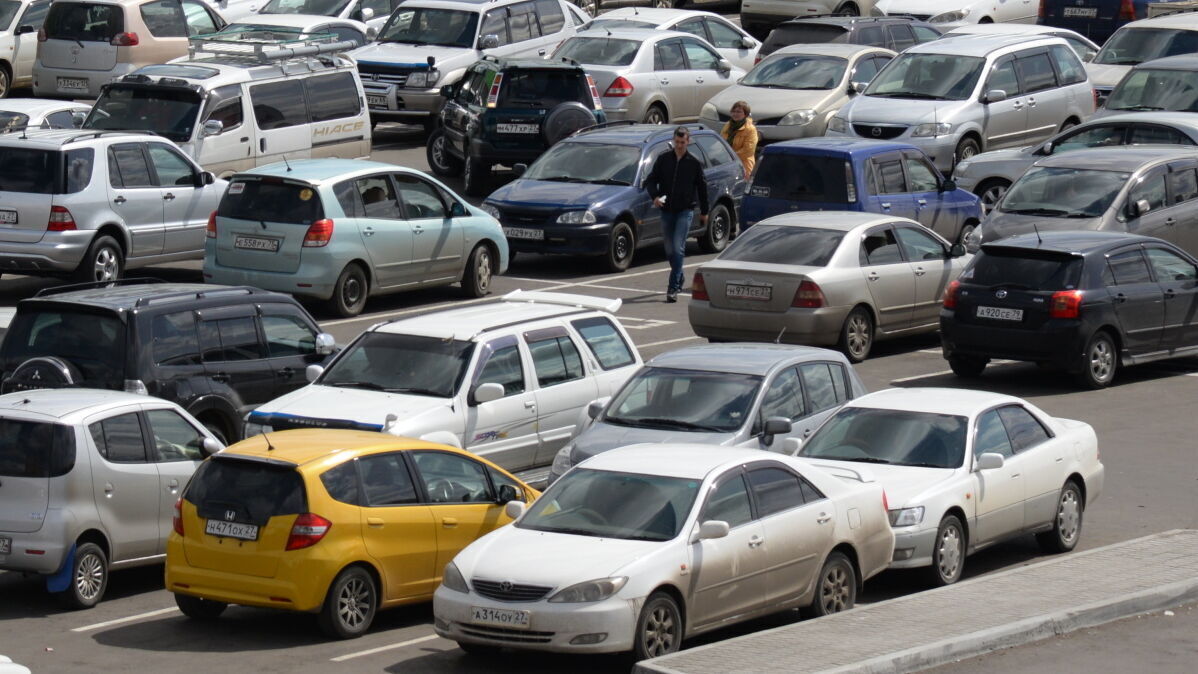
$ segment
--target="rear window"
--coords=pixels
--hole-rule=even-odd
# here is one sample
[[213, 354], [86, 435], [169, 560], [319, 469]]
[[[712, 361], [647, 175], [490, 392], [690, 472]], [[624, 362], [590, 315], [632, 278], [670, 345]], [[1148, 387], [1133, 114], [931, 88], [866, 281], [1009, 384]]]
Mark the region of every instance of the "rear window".
[[67, 194], [79, 192], [90, 183], [95, 152], [90, 148], [81, 148], [67, 151], [64, 155], [56, 151], [11, 147], [0, 147], [0, 192], [11, 192], [45, 194]]
[[298, 514], [306, 511], [306, 495], [300, 474], [290, 465], [280, 465], [228, 457], [213, 457], [199, 466], [188, 486], [184, 498], [196, 506], [199, 517], [226, 520], [228, 511], [234, 511], [236, 521], [264, 525], [274, 516]]
[[265, 221], [279, 223], [308, 225], [324, 217], [320, 196], [313, 188], [300, 184], [252, 179], [248, 180], [236, 180], [231, 183], [218, 208], [217, 215], [221, 217], [254, 221]]
[[634, 40], [607, 38], [574, 37], [568, 40], [554, 56], [572, 59], [578, 63], [593, 65], [624, 66], [630, 65], [638, 53], [641, 43]]
[[759, 224], [749, 228], [739, 237], [718, 258], [723, 260], [821, 267], [826, 266], [842, 240], [845, 232], [832, 230], [803, 227], [774, 226]]
[[505, 71], [498, 101], [498, 107], [533, 108], [552, 108], [560, 103], [572, 101], [583, 102], [587, 107], [591, 107], [591, 97], [582, 71], [560, 69], [542, 70], [517, 69]]
[[73, 428], [66, 425], [8, 419], [0, 419], [0, 476], [31, 478], [46, 478], [64, 475], [72, 469], [75, 463], [75, 438]]
[[25, 128], [28, 124], [29, 119], [28, 115], [18, 112], [4, 111], [0, 110], [0, 133], [18, 130]]
[[848, 30], [841, 26], [804, 23], [780, 25], [769, 34], [760, 49], [760, 55], [767, 55], [783, 47], [798, 44], [814, 44], [846, 41]]
[[764, 156], [756, 170], [750, 193], [752, 196], [803, 202], [848, 202], [846, 174], [847, 163], [845, 159], [785, 153], [769, 153]]
[[[106, 312], [98, 313], [47, 307], [39, 307], [35, 304], [20, 307], [2, 344], [3, 366], [6, 376], [27, 359], [39, 356], [55, 356], [68, 361], [79, 370], [85, 385], [101, 388], [122, 389], [124, 385], [126, 344], [124, 323], [115, 316]], [[80, 339], [80, 335], [87, 335], [87, 339]]]
[[60, 39], [99, 42], [108, 42], [118, 34], [124, 32], [124, 21], [123, 8], [119, 5], [66, 2], [60, 0], [52, 3], [43, 27], [48, 39]]
[[1004, 250], [984, 246], [982, 252], [974, 258], [969, 268], [961, 276], [962, 281], [987, 287], [996, 286], [1034, 290], [1056, 290], [1077, 288], [1080, 280], [1083, 261], [1080, 257], [1057, 255], [1034, 254], [1029, 251]]

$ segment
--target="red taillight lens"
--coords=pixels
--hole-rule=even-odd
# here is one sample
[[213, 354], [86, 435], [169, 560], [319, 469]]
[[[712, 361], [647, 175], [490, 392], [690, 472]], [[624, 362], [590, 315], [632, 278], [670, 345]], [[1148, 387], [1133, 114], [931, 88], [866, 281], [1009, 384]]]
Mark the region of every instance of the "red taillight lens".
[[943, 308], [948, 309], [956, 309], [958, 297], [960, 286], [960, 282], [954, 279], [945, 289], [942, 298]]
[[184, 530], [181, 512], [182, 504], [182, 499], [180, 498], [176, 500], [174, 505], [173, 524], [173, 528], [175, 533], [181, 536], [184, 536]]
[[207, 222], [206, 233], [207, 238], [217, 238], [216, 217], [216, 211], [212, 211]]
[[37, 42], [44, 42], [48, 40], [47, 34], [44, 28], [40, 28], [37, 33]]
[[123, 32], [116, 35], [110, 40], [110, 44], [117, 46], [121, 46], [125, 47], [130, 46], [135, 46], [139, 44], [139, 39], [136, 33], [132, 32]]
[[804, 280], [800, 284], [794, 296], [791, 306], [797, 308], [818, 308], [824, 306], [825, 300], [821, 290], [817, 284], [809, 280]]
[[1068, 290], [1054, 292], [1050, 300], [1050, 318], [1078, 318], [1080, 315], [1080, 309], [1083, 298], [1083, 292], [1079, 290]]
[[619, 76], [608, 87], [604, 94], [605, 97], [626, 97], [631, 95], [634, 90], [632, 83], [624, 77]]
[[47, 231], [72, 231], [77, 229], [76, 224], [71, 213], [65, 207], [59, 206], [52, 206], [47, 226]]
[[1099, 93], [1097, 89], [1092, 88], [1092, 94], [1095, 108], [1100, 107], [1100, 97]]
[[888, 504], [888, 498], [885, 490], [883, 490], [882, 496], [883, 508], [888, 514], [889, 509]]
[[329, 242], [333, 234], [334, 226], [334, 221], [330, 219], [322, 219], [311, 224], [306, 233], [302, 245], [304, 247], [325, 247]]
[[286, 550], [302, 549], [316, 544], [327, 534], [332, 525], [330, 521], [318, 515], [310, 513], [304, 513], [297, 516], [286, 544]]
[[695, 272], [692, 283], [691, 295], [692, 299], [696, 300], [711, 301], [705, 286], [705, 280], [700, 272]]
[[1120, 21], [1131, 21], [1135, 20], [1135, 9], [1133, 0], [1122, 0], [1118, 16]]
[[763, 57], [761, 55], [757, 55], [756, 57], [755, 55], [754, 65], [755, 65], [759, 64], [762, 60]]

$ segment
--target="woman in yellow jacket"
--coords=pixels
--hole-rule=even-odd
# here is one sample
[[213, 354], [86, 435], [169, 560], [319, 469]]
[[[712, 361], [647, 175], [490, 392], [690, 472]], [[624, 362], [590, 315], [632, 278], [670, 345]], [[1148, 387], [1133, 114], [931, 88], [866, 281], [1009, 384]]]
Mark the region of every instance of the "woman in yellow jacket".
[[751, 176], [755, 164], [755, 157], [758, 141], [758, 132], [750, 116], [751, 110], [749, 104], [744, 101], [737, 101], [732, 106], [730, 112], [731, 120], [722, 127], [721, 134], [730, 145], [745, 167], [746, 177]]

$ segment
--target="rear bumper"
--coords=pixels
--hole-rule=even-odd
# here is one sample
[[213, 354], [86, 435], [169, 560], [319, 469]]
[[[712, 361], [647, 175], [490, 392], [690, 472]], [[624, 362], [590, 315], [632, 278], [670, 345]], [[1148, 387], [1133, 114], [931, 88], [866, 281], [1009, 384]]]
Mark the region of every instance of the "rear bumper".
[[[96, 99], [101, 92], [101, 86], [130, 73], [144, 64], [118, 63], [110, 70], [86, 70], [45, 67], [39, 60], [34, 63], [32, 74], [34, 95], [57, 98]], [[88, 90], [59, 90], [57, 77], [87, 80]]]
[[940, 330], [943, 354], [946, 359], [955, 355], [1046, 362], [1061, 365], [1072, 370], [1080, 363], [1088, 333], [1080, 321], [1064, 319], [1050, 319], [1040, 329], [1034, 330], [1007, 328], [991, 324], [960, 324], [949, 312], [941, 311]]
[[308, 612], [318, 611], [323, 604], [328, 588], [337, 572], [336, 566], [323, 560], [311, 559], [280, 562], [276, 576], [268, 578], [216, 570], [196, 568], [187, 563], [180, 539], [173, 534], [167, 545], [167, 560], [165, 568], [165, 586], [168, 591], [225, 603]]
[[72, 544], [67, 538], [65, 530], [48, 518], [44, 520], [42, 526], [38, 531], [21, 533], [0, 531], [0, 537], [11, 539], [10, 554], [0, 554], [0, 570], [50, 575], [58, 571], [62, 565]]
[[[223, 266], [216, 262], [216, 251], [210, 242], [206, 248], [203, 265], [204, 282], [228, 285], [248, 285], [264, 289], [325, 300], [333, 296], [335, 285], [344, 265], [328, 257], [309, 255], [302, 259], [299, 267], [293, 272], [280, 272]], [[372, 273], [368, 270], [367, 274], [371, 281], [371, 289], [375, 287]]]
[[535, 142], [527, 143], [518, 148], [500, 148], [484, 139], [473, 139], [468, 146], [468, 152], [471, 158], [489, 163], [497, 163], [510, 166], [516, 163], [530, 164], [546, 150], [539, 136]]
[[773, 342], [777, 339], [782, 343], [823, 346], [834, 345], [839, 341], [841, 329], [851, 307], [825, 307], [817, 309], [805, 309], [793, 308], [781, 313], [719, 308], [704, 300], [691, 300], [688, 306], [689, 322], [696, 335], [711, 339], [743, 341]]
[[73, 271], [78, 267], [95, 234], [93, 230], [75, 230], [63, 232], [47, 232], [40, 241], [28, 243], [0, 242], [0, 272], [28, 274], [55, 274]]

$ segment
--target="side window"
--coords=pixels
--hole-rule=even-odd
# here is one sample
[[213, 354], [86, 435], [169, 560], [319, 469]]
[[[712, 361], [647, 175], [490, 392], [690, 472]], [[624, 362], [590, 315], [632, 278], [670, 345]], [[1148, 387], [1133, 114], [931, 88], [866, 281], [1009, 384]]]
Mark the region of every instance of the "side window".
[[421, 480], [431, 503], [494, 502], [484, 468], [481, 464], [463, 456], [447, 452], [427, 451], [420, 451], [411, 453]]
[[992, 69], [986, 84], [985, 91], [1002, 90], [1010, 97], [1018, 96], [1021, 91], [1018, 77], [1016, 73], [1013, 60], [1006, 60], [995, 65]]
[[797, 420], [807, 415], [805, 407], [802, 387], [797, 371], [793, 368], [788, 368], [776, 376], [770, 384], [765, 393], [761, 404], [760, 415], [762, 423], [772, 417], [783, 417], [790, 420]]
[[694, 18], [679, 23], [671, 29], [676, 31], [691, 34], [707, 41], [707, 35], [701, 18]]
[[358, 472], [355, 463], [352, 459], [322, 473], [320, 477], [322, 483], [329, 496], [335, 500], [352, 505], [360, 505], [359, 495]]
[[1152, 282], [1148, 267], [1139, 248], [1110, 255], [1108, 261], [1109, 270], [1113, 281], [1113, 285], [1127, 285]]
[[302, 81], [293, 79], [270, 83], [250, 86], [250, 96], [257, 125], [262, 130], [269, 130], [305, 124], [308, 120]]
[[1021, 452], [1048, 440], [1050, 437], [1044, 426], [1025, 409], [1017, 405], [1003, 407], [997, 410], [999, 416], [1003, 422], [1015, 452]]
[[154, 182], [141, 145], [135, 143], [114, 145], [109, 148], [109, 169], [111, 186], [121, 188], [154, 187]]
[[1157, 144], [1194, 145], [1193, 140], [1173, 129], [1159, 126], [1137, 124], [1132, 127], [1128, 144]]
[[713, 135], [696, 135], [694, 139], [696, 143], [707, 156], [712, 166], [717, 166], [732, 162], [736, 160], [725, 144], [717, 137]]
[[800, 477], [800, 484], [805, 503], [811, 503], [826, 498], [826, 496], [821, 492], [805, 478]]
[[975, 457], [985, 453], [1000, 453], [1005, 459], [1014, 456], [1014, 450], [1009, 439], [1006, 429], [999, 417], [997, 410], [992, 410], [983, 414], [978, 420], [974, 442], [974, 453]]
[[886, 39], [881, 26], [866, 26], [859, 29], [857, 34], [857, 38], [854, 42], [858, 44], [878, 47], [887, 48]]
[[355, 181], [351, 180], [346, 180], [334, 185], [333, 191], [336, 197], [338, 202], [346, 216], [353, 217], [364, 217], [364, 210], [358, 195]]
[[934, 30], [925, 26], [913, 25], [911, 27], [914, 33], [917, 43], [923, 43], [941, 38], [941, 34]]
[[720, 59], [719, 55], [706, 46], [694, 40], [685, 37], [682, 42], [689, 65], [689, 68], [693, 70], [716, 70]]
[[836, 385], [833, 379], [831, 370], [828, 363], [818, 362], [802, 364], [800, 368], [802, 375], [803, 383], [812, 406], [811, 414], [837, 406], [840, 402]]
[[[1128, 205], [1140, 205], [1140, 201], [1147, 202], [1148, 211], [1141, 210], [1139, 217], [1145, 213], [1158, 210], [1164, 207], [1166, 203], [1166, 193], [1165, 178], [1163, 173], [1155, 173], [1144, 177], [1129, 191]], [[1139, 216], [1134, 216], [1129, 211], [1128, 216], [1130, 220]]]
[[1123, 144], [1127, 128], [1125, 124], [1113, 124], [1096, 126], [1078, 130], [1071, 134], [1053, 142], [1050, 153], [1058, 153], [1063, 151], [1087, 148], [1115, 146]]
[[146, 416], [150, 426], [157, 461], [162, 462], [185, 461], [203, 461], [202, 445], [205, 435], [174, 410], [166, 409], [147, 410]]
[[526, 41], [538, 36], [539, 29], [531, 12], [533, 7], [531, 2], [508, 6], [509, 13], [508, 26], [511, 44]]
[[479, 36], [496, 35], [501, 46], [510, 43], [507, 30], [507, 8], [499, 8], [488, 12], [485, 16], [479, 32]]
[[909, 191], [914, 192], [933, 192], [939, 190], [939, 182], [935, 172], [926, 159], [920, 156], [905, 155], [904, 159], [909, 182]]
[[903, 259], [894, 233], [889, 227], [883, 230], [871, 232], [863, 238], [860, 256], [860, 265], [865, 266], [900, 263]]
[[449, 212], [435, 187], [427, 182], [409, 174], [398, 173], [392, 175], [398, 186], [401, 203], [408, 219], [421, 219], [434, 218], [443, 219], [449, 217]]
[[565, 23], [565, 18], [558, 0], [536, 0], [535, 7], [536, 7], [535, 14], [539, 20], [541, 33], [543, 35], [551, 35], [559, 32], [563, 30]]
[[496, 491], [496, 497], [499, 498], [499, 491], [501, 487], [506, 485], [512, 487], [518, 496], [518, 500], [526, 500], [527, 498], [524, 488], [520, 483], [500, 471], [488, 466], [486, 470]]
[[311, 108], [311, 121], [316, 122], [355, 116], [361, 112], [361, 102], [354, 75], [348, 71], [329, 75], [305, 78], [303, 82]]
[[1049, 48], [1058, 71], [1061, 85], [1075, 84], [1086, 81], [1086, 74], [1083, 66], [1079, 59], [1078, 54], [1083, 52], [1074, 50], [1080, 49], [1092, 55], [1097, 52], [1080, 42], [1075, 42], [1064, 38], [1077, 46], [1072, 48], [1061, 45], [1055, 45]]
[[75, 123], [73, 114], [69, 111], [58, 111], [47, 115], [42, 125], [42, 128], [59, 129], [68, 129], [75, 128]]
[[153, 316], [151, 323], [151, 351], [155, 364], [159, 366], [174, 366], [197, 365], [201, 363], [197, 334], [193, 312], [188, 311]]
[[365, 218], [373, 218], [399, 220], [403, 218], [392, 184], [388, 176], [384, 174], [357, 179], [355, 184], [363, 205]]
[[861, 58], [858, 62], [854, 69], [851, 79], [852, 82], [869, 83], [877, 73], [881, 65], [879, 59], [871, 58]]
[[747, 474], [748, 480], [757, 504], [758, 516], [762, 518], [804, 504], [804, 499], [799, 477], [791, 472], [778, 468], [768, 467], [750, 470]]
[[911, 261], [947, 259], [947, 252], [941, 242], [925, 232], [910, 226], [899, 226], [895, 230], [906, 254], [906, 258]]
[[259, 342], [254, 316], [204, 321], [200, 322], [200, 340], [204, 362], [221, 362], [255, 360], [263, 357], [262, 347]]
[[676, 40], [672, 40], [656, 44], [655, 50], [654, 69], [657, 71], [663, 71], [684, 70], [687, 68], [685, 59], [682, 48], [681, 42]]
[[903, 172], [901, 157], [896, 156], [873, 158], [872, 162], [876, 171], [879, 194], [897, 194], [907, 192], [906, 184]]
[[374, 507], [404, 505], [420, 502], [411, 476], [400, 453], [390, 453], [361, 457], [358, 462], [365, 504]]
[[522, 393], [526, 390], [524, 378], [522, 359], [517, 344], [512, 344], [497, 349], [491, 354], [479, 371], [476, 383], [498, 383], [504, 387], [505, 397], [518, 393]]
[[219, 29], [217, 21], [203, 4], [189, 0], [183, 0], [181, 4], [186, 17], [188, 36], [214, 33]]
[[300, 315], [298, 311], [286, 305], [264, 305], [260, 317], [269, 357], [302, 356], [316, 354], [316, 333]]
[[1054, 88], [1058, 86], [1054, 69], [1046, 52], [1022, 57], [1016, 59], [1016, 66], [1024, 86], [1024, 90], [1028, 93]]
[[900, 52], [915, 44], [915, 37], [910, 27], [905, 24], [893, 24], [886, 27], [891, 41], [891, 48], [893, 51]]
[[40, 2], [31, 4], [26, 10], [17, 24], [19, 26], [30, 26], [35, 30], [41, 28], [51, 3], [47, 2]]
[[1193, 167], [1174, 171], [1168, 174], [1170, 204], [1176, 204], [1191, 200], [1198, 196], [1198, 173]]
[[630, 365], [635, 362], [635, 357], [623, 337], [610, 319], [603, 317], [594, 317], [573, 321], [572, 325], [582, 338], [596, 358], [603, 369], [608, 370]]
[[136, 412], [112, 417], [90, 425], [89, 430], [101, 455], [111, 463], [147, 463], [147, 456], [141, 426]]
[[711, 37], [712, 45], [719, 49], [741, 48], [741, 41], [744, 37], [732, 27], [720, 20], [709, 17], [704, 20]]
[[1198, 267], [1171, 251], [1158, 248], [1147, 248], [1146, 252], [1155, 272], [1158, 282], [1175, 281], [1193, 281], [1198, 280]]
[[742, 476], [738, 474], [723, 481], [710, 495], [705, 506], [701, 521], [707, 521], [714, 520], [727, 522], [733, 528], [752, 521], [752, 516], [749, 495]]
[[240, 85], [231, 85], [215, 89], [209, 96], [205, 106], [204, 121], [219, 121], [222, 125], [222, 132], [239, 127], [244, 121], [241, 91]]
[[151, 35], [158, 38], [181, 37], [188, 37], [187, 23], [181, 3], [177, 0], [158, 0], [142, 4], [139, 9], [141, 17]]
[[147, 143], [147, 149], [156, 171], [159, 186], [179, 186], [196, 187], [198, 181], [192, 165], [176, 150], [160, 143]]
[[472, 70], [465, 75], [455, 97], [458, 102], [464, 105], [479, 104], [481, 99], [480, 94], [482, 87], [483, 70]]
[[582, 378], [584, 373], [581, 357], [573, 343], [567, 335], [562, 335], [534, 341], [529, 339], [528, 344], [539, 386], [543, 388]]

